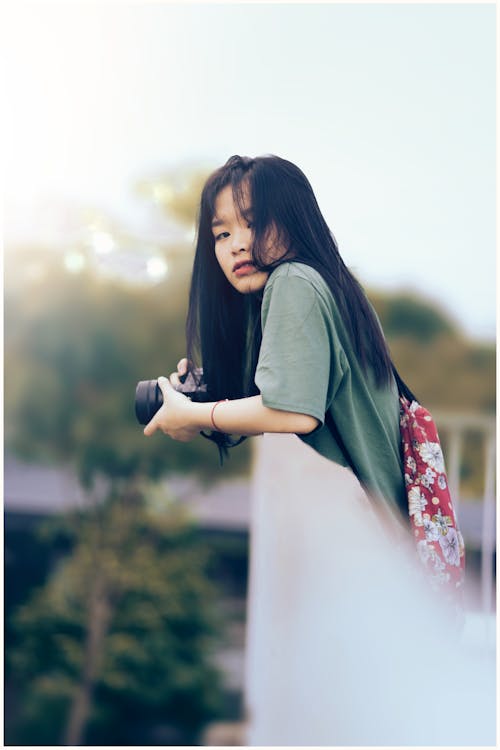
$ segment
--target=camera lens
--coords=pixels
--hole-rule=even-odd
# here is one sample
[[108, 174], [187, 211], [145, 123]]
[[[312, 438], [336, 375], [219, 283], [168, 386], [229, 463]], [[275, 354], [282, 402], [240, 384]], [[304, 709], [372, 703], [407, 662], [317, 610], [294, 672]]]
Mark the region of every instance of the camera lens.
[[163, 404], [163, 395], [156, 379], [147, 381], [141, 381], [137, 384], [135, 398], [135, 412], [138, 422], [144, 425], [148, 424], [154, 415]]

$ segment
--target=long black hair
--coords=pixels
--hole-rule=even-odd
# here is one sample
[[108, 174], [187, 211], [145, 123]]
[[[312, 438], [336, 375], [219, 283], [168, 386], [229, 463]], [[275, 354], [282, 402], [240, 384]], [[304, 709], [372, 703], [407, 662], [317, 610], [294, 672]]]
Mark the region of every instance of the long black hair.
[[[333, 294], [360, 364], [365, 372], [371, 367], [377, 386], [388, 385], [395, 370], [382, 330], [362, 287], [343, 262], [334, 236], [323, 218], [311, 186], [303, 172], [291, 162], [272, 154], [253, 158], [235, 155], [208, 177], [203, 189], [199, 208], [197, 239], [191, 284], [186, 328], [187, 356], [192, 366], [196, 365], [200, 354], [210, 400], [241, 398], [258, 394], [254, 379], [261, 341], [260, 312], [262, 293], [242, 294], [232, 287], [220, 267], [215, 254], [215, 242], [211, 225], [215, 212], [216, 200], [221, 190], [230, 185], [235, 205], [241, 217], [252, 222], [253, 236], [251, 255], [257, 269], [270, 272], [282, 263], [291, 260], [309, 265], [321, 274]], [[271, 236], [276, 247], [284, 250], [279, 259], [269, 263], [269, 241]], [[247, 194], [250, 204], [244, 202]]]

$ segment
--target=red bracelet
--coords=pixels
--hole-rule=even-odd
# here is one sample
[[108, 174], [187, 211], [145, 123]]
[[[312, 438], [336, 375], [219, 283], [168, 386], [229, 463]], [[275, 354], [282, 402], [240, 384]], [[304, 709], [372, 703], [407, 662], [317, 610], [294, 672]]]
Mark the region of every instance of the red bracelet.
[[229, 401], [229, 399], [226, 399], [228, 398], [217, 401], [212, 408], [211, 413], [211, 420], [213, 427], [214, 431], [222, 432], [221, 431], [216, 425], [214, 419], [214, 412], [216, 407], [221, 403]]

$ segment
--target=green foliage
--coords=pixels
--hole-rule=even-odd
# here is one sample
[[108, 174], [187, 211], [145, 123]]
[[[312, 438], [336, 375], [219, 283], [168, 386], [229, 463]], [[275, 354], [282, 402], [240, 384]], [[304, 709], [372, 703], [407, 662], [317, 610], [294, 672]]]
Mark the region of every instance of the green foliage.
[[404, 335], [418, 342], [426, 343], [442, 336], [455, 336], [458, 332], [457, 326], [452, 322], [446, 314], [438, 308], [435, 302], [430, 302], [411, 292], [402, 292], [390, 295], [371, 292], [369, 296], [381, 320], [385, 334], [389, 339]]
[[493, 345], [478, 344], [459, 337], [440, 336], [426, 343], [403, 337], [389, 340], [393, 358], [401, 375], [422, 402], [433, 408], [453, 412], [478, 412], [486, 414], [493, 414], [495, 409], [495, 349]]
[[[77, 723], [90, 743], [128, 744], [131, 727], [166, 722], [177, 727], [187, 742], [193, 741], [200, 726], [220, 710], [220, 680], [209, 659], [220, 624], [213, 614], [213, 593], [204, 574], [208, 562], [191, 528], [172, 511], [158, 513], [158, 495], [143, 506], [129, 489], [146, 477], [152, 481], [169, 472], [193, 471], [207, 481], [220, 474], [217, 448], [201, 437], [189, 444], [174, 442], [160, 433], [146, 440], [133, 412], [136, 381], [170, 374], [185, 352], [184, 329], [191, 261], [185, 249], [172, 248], [167, 280], [154, 286], [128, 286], [88, 271], [73, 275], [64, 270], [62, 254], [47, 249], [25, 247], [7, 251], [5, 261], [5, 448], [30, 461], [72, 464], [91, 498], [96, 479], [104, 477], [111, 492], [108, 502], [73, 517], [56, 519], [57, 533], [72, 541], [74, 552], [55, 569], [49, 579], [9, 621], [13, 636], [7, 664], [20, 694], [21, 713], [15, 727], [8, 726], [15, 744], [64, 744], [78, 698], [92, 684], [91, 715], [86, 711]], [[249, 445], [244, 443], [224, 466], [225, 476], [248, 468]], [[88, 675], [90, 642], [101, 661], [97, 676]]]
[[[116, 495], [89, 511], [53, 520], [44, 532], [50, 536], [61, 534], [74, 539], [74, 549], [53, 572], [46, 584], [15, 612], [13, 623], [18, 642], [8, 655], [10, 668], [23, 696], [21, 713], [12, 732], [15, 744], [60, 744], [70, 705], [85, 668], [85, 660], [89, 658], [88, 641], [89, 621], [99, 617], [98, 606], [106, 606], [110, 618], [99, 649], [99, 668], [95, 678], [94, 697], [87, 733], [97, 744], [110, 733], [124, 738], [122, 725], [142, 717], [169, 723], [191, 736], [221, 711], [221, 677], [210, 661], [222, 624], [215, 611], [215, 590], [207, 577], [210, 556], [192, 524], [173, 500], [162, 508], [143, 500], [140, 492]], [[99, 598], [93, 597], [98, 582]]]
[[[170, 273], [165, 282], [152, 287], [133, 287], [97, 277], [89, 272], [72, 275], [66, 272], [57, 256], [47, 256], [44, 261], [44, 275], [23, 282], [19, 269], [26, 265], [31, 254], [25, 250], [24, 256], [7, 257], [7, 269], [5, 360], [6, 447], [29, 460], [73, 462], [83, 485], [90, 486], [99, 473], [112, 479], [142, 475], [154, 478], [169, 471], [193, 470], [207, 478], [220, 474], [217, 448], [201, 437], [190, 443], [180, 443], [160, 434], [146, 440], [134, 414], [135, 385], [138, 381], [171, 374], [185, 351], [184, 325], [188, 294], [190, 260], [179, 256], [170, 261]], [[225, 475], [246, 469], [249, 457], [248, 444], [243, 444], [231, 457], [224, 469]]]
[[400, 373], [417, 396], [425, 403], [443, 410], [469, 412], [493, 413], [495, 409], [495, 345], [467, 339], [456, 324], [433, 303], [410, 294], [399, 293], [394, 295], [370, 291], [368, 295], [379, 317], [390, 347], [393, 358]]

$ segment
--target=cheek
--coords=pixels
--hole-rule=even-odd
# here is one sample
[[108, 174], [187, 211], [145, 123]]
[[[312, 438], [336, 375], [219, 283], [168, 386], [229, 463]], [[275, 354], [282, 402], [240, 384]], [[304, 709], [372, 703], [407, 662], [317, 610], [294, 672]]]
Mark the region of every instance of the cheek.
[[220, 250], [216, 250], [215, 253], [218, 264], [221, 270], [229, 282], [233, 284], [232, 272], [232, 268], [233, 260], [227, 254]]

